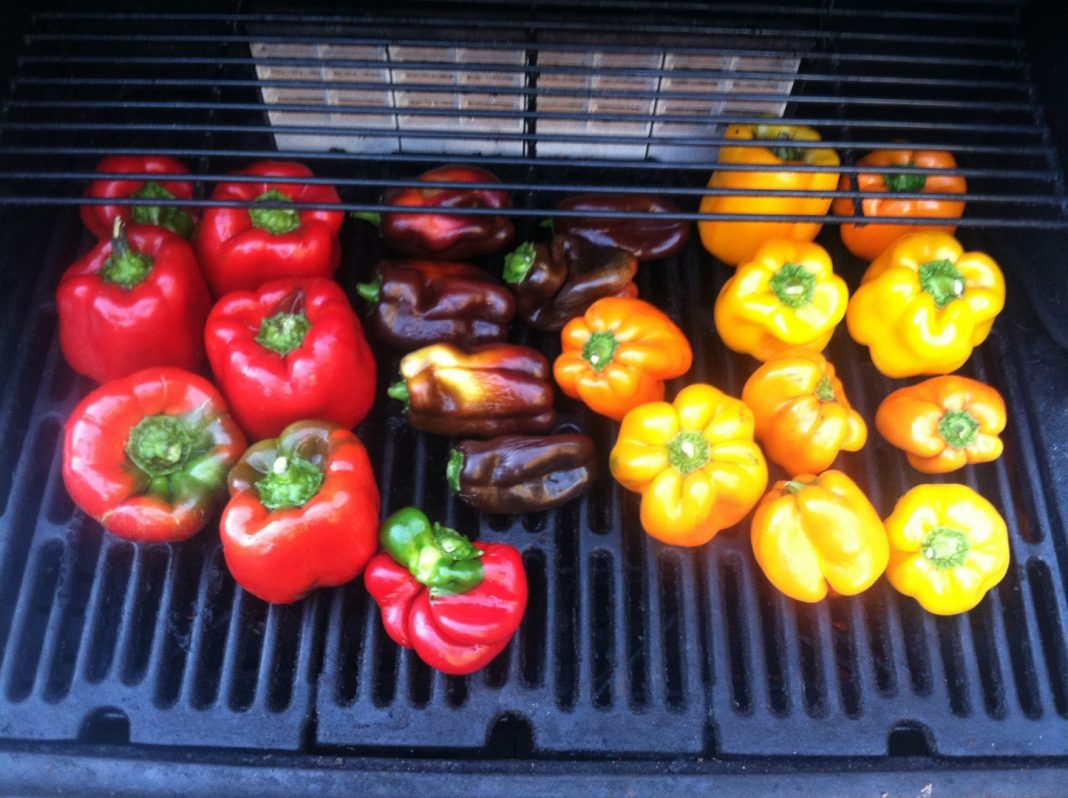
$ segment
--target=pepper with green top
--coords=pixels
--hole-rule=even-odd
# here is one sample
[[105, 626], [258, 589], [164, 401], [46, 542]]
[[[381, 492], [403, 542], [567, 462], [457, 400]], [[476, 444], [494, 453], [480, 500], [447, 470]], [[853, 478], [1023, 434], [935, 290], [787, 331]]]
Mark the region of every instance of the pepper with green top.
[[[86, 198], [96, 200], [155, 200], [172, 201], [191, 200], [194, 193], [194, 185], [187, 167], [181, 162], [165, 155], [115, 155], [106, 157], [97, 164], [96, 171], [102, 174], [130, 174], [130, 178], [105, 177], [92, 181], [85, 193]], [[196, 212], [194, 208], [171, 204], [108, 204], [103, 202], [81, 205], [80, 215], [87, 228], [100, 240], [113, 235], [115, 220], [120, 218], [124, 224], [151, 225], [163, 227], [187, 239], [192, 235], [196, 224]]]

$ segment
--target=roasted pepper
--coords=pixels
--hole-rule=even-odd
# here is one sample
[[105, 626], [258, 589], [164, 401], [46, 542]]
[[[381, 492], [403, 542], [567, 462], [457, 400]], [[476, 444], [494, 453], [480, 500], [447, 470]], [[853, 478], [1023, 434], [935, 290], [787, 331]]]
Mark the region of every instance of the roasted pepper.
[[[558, 216], [554, 218], [554, 229], [557, 233], [576, 235], [598, 245], [623, 249], [642, 261], [663, 259], [680, 252], [690, 238], [690, 221], [669, 216], [681, 214], [681, 210], [673, 203], [652, 195], [632, 193], [628, 194], [588, 194], [567, 198], [558, 203], [557, 209], [590, 214], [586, 216]], [[643, 218], [604, 216], [613, 212], [640, 213], [649, 215]]]
[[503, 277], [515, 293], [520, 317], [531, 326], [541, 331], [559, 331], [572, 318], [583, 314], [594, 301], [609, 296], [633, 298], [637, 296], [637, 287], [632, 281], [637, 272], [638, 263], [634, 256], [621, 248], [594, 244], [576, 235], [556, 234], [548, 244], [524, 243], [505, 258]]
[[[142, 179], [105, 178], [93, 181], [87, 188], [85, 196], [94, 199], [142, 199], [191, 200], [194, 192], [194, 183], [190, 180], [170, 178], [155, 180], [151, 176], [164, 174], [177, 175], [189, 174], [187, 167], [176, 159], [159, 155], [119, 155], [103, 158], [96, 167], [96, 171], [102, 173], [126, 173], [143, 175]], [[98, 238], [106, 239], [112, 236], [116, 219], [120, 219], [126, 224], [161, 226], [187, 239], [192, 235], [196, 221], [194, 209], [175, 206], [86, 204], [80, 207], [80, 215], [87, 228]]]
[[344, 215], [341, 211], [284, 207], [287, 203], [340, 204], [340, 198], [333, 186], [300, 182], [315, 175], [305, 166], [291, 162], [259, 161], [235, 174], [263, 178], [254, 182], [225, 182], [217, 184], [211, 200], [282, 203], [283, 207], [212, 207], [207, 209], [193, 240], [210, 288], [216, 296], [237, 290], [251, 291], [272, 280], [287, 278], [331, 277], [340, 263], [339, 231]]
[[[700, 213], [780, 215], [804, 215], [813, 217], [812, 221], [777, 222], [773, 221], [698, 221], [698, 229], [704, 248], [725, 263], [732, 266], [750, 260], [763, 243], [774, 238], [786, 238], [801, 241], [812, 241], [821, 229], [822, 219], [831, 206], [831, 194], [838, 181], [839, 157], [833, 149], [791, 146], [791, 142], [817, 142], [821, 139], [817, 131], [806, 127], [772, 124], [733, 124], [728, 126], [725, 138], [739, 141], [766, 141], [769, 146], [725, 146], [720, 149], [719, 163], [726, 165], [754, 165], [753, 171], [714, 170], [708, 188], [745, 190], [812, 191], [813, 197], [758, 195], [710, 195], [703, 198], [699, 208]], [[776, 168], [784, 164], [795, 166], [826, 167], [828, 171], [784, 171]]]
[[859, 594], [871, 586], [886, 569], [890, 553], [886, 532], [874, 507], [856, 484], [843, 472], [830, 470], [817, 475], [803, 474], [788, 481], [778, 481], [757, 507], [751, 524], [751, 541], [755, 559], [772, 585], [791, 598], [812, 603], [823, 600], [830, 591], [846, 596]]
[[205, 335], [209, 359], [217, 381], [239, 423], [253, 440], [275, 437], [287, 426], [302, 419], [322, 419], [350, 429], [362, 421], [372, 407], [376, 385], [376, 364], [357, 317], [340, 287], [330, 279], [314, 278], [303, 280], [281, 280], [267, 283], [254, 292], [232, 292], [218, 301], [207, 320]]
[[877, 410], [875, 421], [877, 428], [887, 441], [906, 452], [909, 463], [923, 473], [947, 473], [958, 469], [969, 463], [981, 463], [997, 459], [1003, 451], [1003, 444], [999, 436], [1006, 426], [1006, 407], [1003, 399], [995, 388], [965, 377], [951, 375], [933, 378], [895, 391], [885, 398]]
[[381, 262], [369, 283], [357, 284], [357, 292], [370, 304], [371, 324], [375, 337], [389, 345], [406, 351], [433, 343], [448, 343], [470, 345], [503, 341], [507, 336], [508, 325], [515, 313], [515, 300], [510, 291], [483, 270], [469, 264], [416, 260]]
[[105, 384], [89, 394], [76, 406], [65, 426], [63, 480], [74, 503], [112, 534], [135, 542], [177, 541], [189, 538], [205, 526], [224, 497], [226, 475], [245, 449], [245, 437], [227, 412], [223, 398], [210, 383], [195, 374], [175, 368], [151, 368]]
[[[927, 217], [955, 220], [963, 214], [966, 203], [962, 200], [898, 198], [897, 193], [965, 194], [967, 187], [965, 177], [948, 174], [890, 174], [873, 172], [857, 174], [858, 190], [866, 192], [885, 192], [885, 196], [861, 199], [861, 216], [908, 217]], [[912, 225], [877, 223], [843, 223], [840, 228], [842, 241], [853, 254], [870, 261], [878, 257], [900, 236], [919, 232], [941, 232], [952, 235], [956, 230], [956, 224]], [[914, 167], [928, 169], [957, 169], [957, 163], [949, 151], [900, 149], [874, 151], [857, 162], [858, 166], [879, 169], [890, 167]], [[848, 197], [836, 197], [833, 204], [835, 215], [852, 216], [855, 211], [855, 200]], [[851, 181], [849, 175], [843, 175], [838, 188], [843, 191], [851, 191]]]
[[640, 515], [642, 526], [648, 534], [662, 542], [682, 546], [698, 546], [710, 540], [721, 530], [737, 523], [753, 508], [765, 490], [768, 478], [766, 461], [753, 439], [754, 428], [752, 412], [741, 402], [706, 384], [693, 384], [681, 390], [673, 403], [653, 402], [636, 407], [625, 416], [609, 460], [610, 472], [625, 488], [641, 494]]
[[595, 448], [590, 437], [576, 433], [548, 436], [503, 436], [487, 441], [462, 441], [450, 451], [446, 476], [451, 491], [476, 509], [489, 513], [527, 513], [549, 509], [566, 503], [586, 492], [596, 477]]
[[233, 578], [247, 591], [270, 603], [292, 603], [319, 587], [339, 586], [358, 576], [377, 549], [379, 494], [368, 456], [363, 444], [351, 431], [325, 421], [304, 421], [289, 426], [275, 439], [263, 440], [249, 448], [229, 475], [228, 484], [231, 497], [222, 514], [220, 526], [224, 556]]
[[400, 360], [401, 380], [389, 387], [388, 395], [404, 402], [407, 418], [413, 427], [436, 434], [488, 438], [504, 434], [547, 432], [556, 422], [548, 364], [544, 356], [530, 347], [511, 344], [488, 344], [465, 350], [450, 344], [435, 344], [410, 353]]
[[425, 514], [412, 506], [396, 511], [382, 524], [380, 536], [383, 550], [367, 565], [363, 583], [379, 606], [386, 631], [399, 646], [412, 649], [430, 666], [450, 675], [467, 675], [487, 665], [506, 647], [517, 630], [526, 609], [528, 590], [525, 570], [520, 552], [507, 544], [472, 542], [456, 531], [431, 522]]
[[919, 233], [900, 238], [869, 266], [858, 289], [850, 300], [846, 316], [849, 333], [858, 343], [868, 346], [875, 366], [885, 375], [896, 378], [925, 374], [946, 374], [959, 368], [967, 361], [974, 347], [986, 339], [997, 315], [1005, 304], [1005, 281], [998, 266], [986, 253], [965, 251], [956, 239], [944, 233]]
[[[474, 256], [496, 252], [510, 244], [514, 236], [513, 223], [504, 215], [477, 215], [389, 212], [381, 213], [380, 228], [383, 239], [393, 249], [412, 257], [445, 260], [461, 260]], [[437, 188], [432, 185], [437, 182], [500, 183], [495, 175], [479, 167], [455, 165], [436, 168], [421, 175], [417, 179], [430, 184], [424, 188], [397, 188], [386, 190], [381, 202], [392, 207], [510, 209], [512, 205], [509, 195], [504, 190], [485, 188]]]
[[768, 360], [746, 381], [741, 398], [754, 414], [756, 435], [769, 459], [780, 465], [790, 474], [818, 473], [828, 468], [841, 450], [858, 452], [867, 441], [867, 427], [862, 417], [851, 406], [832, 365], [822, 354], [802, 349], [783, 351]]
[[664, 381], [685, 374], [692, 362], [692, 350], [683, 332], [662, 312], [652, 305], [639, 299], [613, 297], [599, 300], [589, 307], [585, 314], [568, 322], [561, 334], [562, 352], [554, 364], [554, 376], [561, 389], [570, 397], [580, 399], [597, 413], [618, 420], [634, 407], [663, 399]]
[[794, 347], [802, 347], [819, 352], [826, 347], [837, 325], [845, 315], [849, 292], [844, 281], [835, 274], [828, 253], [817, 244], [786, 239], [778, 239], [763, 243], [751, 259], [738, 267], [734, 275], [726, 281], [716, 300], [714, 314], [715, 326], [723, 342], [732, 350], [749, 354], [759, 360], [766, 360], [778, 352]]
[[161, 227], [131, 227], [124, 231], [121, 217], [116, 217], [113, 239], [99, 242], [88, 254], [69, 267], [60, 280], [56, 295], [60, 346], [64, 356], [74, 370], [102, 383], [154, 366], [168, 366], [199, 371], [204, 361], [203, 326], [212, 302], [192, 248], [183, 238]]
[[1010, 554], [1006, 524], [996, 509], [984, 498], [967, 486], [958, 484], [923, 484], [910, 489], [897, 503], [892, 514], [884, 521], [891, 552], [886, 578], [898, 592], [914, 597], [926, 611], [941, 615], [958, 614], [974, 608], [988, 591], [999, 583], [1007, 572]]

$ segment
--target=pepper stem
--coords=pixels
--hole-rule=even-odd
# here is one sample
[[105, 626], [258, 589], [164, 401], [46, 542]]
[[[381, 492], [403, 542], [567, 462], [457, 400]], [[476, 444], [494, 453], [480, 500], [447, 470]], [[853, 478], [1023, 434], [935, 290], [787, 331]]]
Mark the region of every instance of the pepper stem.
[[610, 364], [619, 345], [619, 341], [611, 331], [592, 332], [583, 348], [581, 356], [596, 372], [601, 372]]
[[464, 453], [461, 450], [453, 448], [450, 452], [446, 470], [446, 477], [447, 483], [452, 493], [459, 493], [461, 488], [460, 480], [465, 461]]
[[356, 290], [359, 296], [368, 303], [373, 305], [379, 301], [383, 284], [383, 275], [379, 272], [369, 283], [357, 283]]
[[829, 377], [824, 376], [817, 385], [814, 393], [818, 401], [822, 403], [826, 403], [834, 401], [836, 397], [832, 383]]
[[[296, 230], [301, 224], [299, 211], [291, 208], [264, 208], [252, 207], [249, 212], [253, 226], [264, 230], [273, 235], [282, 235]], [[254, 202], [291, 203], [293, 199], [277, 189], [272, 189], [257, 196]]]
[[522, 283], [535, 263], [536, 257], [536, 252], [534, 244], [530, 242], [525, 242], [504, 258], [503, 278], [505, 282], [515, 285]]
[[952, 527], [940, 526], [930, 530], [921, 543], [921, 551], [924, 557], [931, 562], [934, 567], [940, 570], [956, 567], [963, 563], [970, 548], [970, 544], [967, 534], [963, 531]]
[[938, 425], [938, 433], [949, 446], [955, 449], [964, 449], [973, 444], [978, 434], [980, 423], [968, 410], [951, 410], [944, 414]]
[[682, 430], [667, 444], [669, 463], [684, 476], [685, 476], [707, 465], [711, 458], [710, 448], [707, 440], [698, 432], [694, 430]]
[[410, 400], [410, 395], [406, 380], [402, 379], [390, 385], [386, 392], [388, 396], [399, 401], [403, 402], [406, 409]]
[[367, 222], [379, 228], [381, 227], [381, 214], [377, 212], [355, 212], [350, 213], [351, 218]]
[[263, 320], [255, 340], [260, 345], [284, 357], [302, 345], [311, 325], [304, 313], [297, 313], [279, 312]]
[[[134, 223], [141, 225], [156, 225], [169, 229], [185, 238], [189, 238], [192, 234], [195, 226], [190, 215], [177, 206], [136, 205], [131, 208], [131, 218]], [[174, 195], [160, 184], [154, 181], [146, 181], [139, 190], [133, 193], [131, 197], [139, 199], [175, 199]]]
[[279, 456], [275, 460], [269, 473], [255, 483], [262, 505], [270, 510], [282, 509], [303, 506], [317, 494], [324, 480], [322, 470], [312, 463], [300, 457]]
[[810, 486], [810, 483], [806, 483], [798, 480], [790, 480], [783, 484], [783, 490], [793, 495], [796, 495], [806, 488]]
[[[756, 138], [766, 140], [784, 142], [794, 140], [790, 130], [779, 129], [772, 135], [772, 129], [765, 125], [757, 125], [755, 129]], [[783, 161], [799, 161], [805, 158], [805, 149], [797, 147], [780, 147], [769, 147], [773, 155]]]
[[788, 307], [796, 309], [806, 306], [812, 301], [816, 284], [816, 276], [802, 265], [788, 262], [781, 266], [769, 281], [769, 286], [781, 302]]
[[191, 437], [184, 423], [178, 417], [160, 414], [145, 417], [131, 430], [125, 449], [126, 455], [140, 470], [153, 479], [170, 475], [180, 470], [189, 458], [192, 448]]
[[942, 308], [951, 302], [962, 297], [965, 291], [965, 280], [964, 276], [951, 261], [943, 259], [922, 264], [918, 269], [919, 281], [922, 289], [933, 296], [937, 308]]
[[146, 254], [133, 251], [130, 247], [121, 217], [116, 217], [111, 242], [112, 251], [100, 270], [100, 277], [104, 282], [117, 285], [126, 290], [130, 290], [142, 282], [150, 272], [153, 266], [153, 259]]
[[[922, 174], [908, 174], [895, 173], [893, 174], [883, 174], [884, 183], [891, 192], [919, 192], [923, 190], [926, 184], [927, 176]], [[914, 167], [915, 163], [909, 163], [905, 166]]]

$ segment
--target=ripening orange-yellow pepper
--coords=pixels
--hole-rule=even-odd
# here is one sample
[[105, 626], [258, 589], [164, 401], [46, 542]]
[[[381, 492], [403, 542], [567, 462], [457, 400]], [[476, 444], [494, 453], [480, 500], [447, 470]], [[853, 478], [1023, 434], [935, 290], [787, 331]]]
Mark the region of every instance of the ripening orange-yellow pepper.
[[806, 474], [776, 483], [756, 508], [751, 525], [751, 542], [756, 560], [771, 583], [784, 594], [801, 601], [818, 603], [831, 591], [841, 595], [856, 595], [870, 587], [885, 570], [890, 555], [885, 529], [874, 507], [858, 486], [841, 471], [829, 470], [817, 476]]
[[1006, 523], [993, 505], [969, 487], [959, 484], [922, 484], [911, 489], [899, 500], [892, 513], [884, 522], [891, 549], [887, 577], [892, 586], [900, 592], [916, 599], [926, 611], [941, 615], [962, 613], [975, 607], [987, 592], [1001, 581], [1007, 572], [1010, 553]]
[[980, 252], [966, 252], [955, 238], [945, 233], [918, 233], [900, 238], [870, 265], [847, 307], [846, 320], [850, 335], [859, 343], [869, 347], [873, 363], [883, 374], [894, 378], [946, 374], [962, 367], [974, 348], [985, 340], [1005, 301], [1005, 280], [995, 260]]
[[678, 393], [673, 403], [653, 402], [634, 408], [624, 417], [616, 443], [609, 456], [611, 475], [627, 489], [641, 494], [640, 520], [647, 534], [665, 543], [683, 546], [698, 546], [712, 539], [720, 530], [738, 523], [758, 501], [767, 484], [767, 467], [762, 452], [753, 439], [753, 416], [744, 403], [706, 384], [692, 384]]
[[832, 364], [820, 353], [802, 349], [783, 351], [769, 359], [746, 381], [741, 398], [754, 414], [756, 436], [769, 459], [780, 465], [790, 474], [822, 472], [831, 465], [841, 450], [859, 451], [867, 442], [867, 427], [862, 417], [851, 406]]

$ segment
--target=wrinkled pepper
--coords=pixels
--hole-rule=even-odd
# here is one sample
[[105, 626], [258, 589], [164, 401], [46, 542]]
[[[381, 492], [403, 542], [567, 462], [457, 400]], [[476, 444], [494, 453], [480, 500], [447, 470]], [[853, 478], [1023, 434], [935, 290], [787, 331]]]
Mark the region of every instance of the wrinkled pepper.
[[289, 279], [269, 282], [253, 292], [231, 292], [218, 301], [207, 320], [205, 335], [209, 359], [217, 381], [239, 423], [253, 440], [276, 437], [288, 425], [303, 419], [322, 419], [350, 429], [362, 421], [372, 407], [376, 385], [376, 364], [357, 317], [340, 287], [330, 279], [314, 278], [302, 280]]
[[362, 443], [351, 431], [325, 421], [307, 420], [290, 425], [275, 439], [262, 440], [250, 447], [228, 476], [230, 499], [219, 522], [225, 561], [236, 582], [258, 598], [271, 603], [293, 603], [317, 588], [343, 585], [358, 576], [377, 549], [379, 494], [368, 455]]
[[1008, 569], [1010, 553], [1006, 523], [996, 509], [984, 498], [967, 486], [958, 484], [923, 484], [910, 489], [897, 503], [892, 513], [884, 522], [890, 545], [890, 559], [887, 571], [888, 581], [897, 591], [915, 598], [926, 611], [941, 615], [958, 614], [974, 608], [988, 591], [1003, 579]]
[[852, 408], [833, 366], [822, 354], [802, 349], [782, 352], [768, 360], [745, 383], [741, 398], [754, 414], [756, 436], [769, 459], [783, 467], [790, 475], [822, 472], [832, 464], [840, 451], [859, 451], [867, 441], [867, 427], [862, 417]]
[[88, 254], [69, 267], [60, 280], [56, 295], [61, 352], [74, 370], [101, 383], [156, 365], [199, 371], [204, 361], [203, 326], [212, 302], [192, 248], [183, 238], [162, 227], [134, 226], [124, 230], [121, 217], [115, 217], [113, 239], [99, 242]]
[[933, 378], [895, 391], [885, 398], [878, 408], [875, 419], [876, 427], [887, 441], [906, 452], [909, 464], [923, 473], [947, 473], [961, 468], [968, 463], [980, 463], [995, 460], [1002, 454], [1003, 444], [999, 436], [1006, 426], [1006, 406], [999, 392], [991, 386], [965, 377], [952, 375]]
[[227, 473], [245, 449], [245, 437], [227, 412], [222, 395], [202, 377], [176, 368], [151, 368], [99, 386], [79, 403], [66, 422], [62, 473], [65, 485], [74, 503], [112, 534], [138, 543], [186, 540], [204, 527], [224, 498]]
[[595, 300], [611, 296], [632, 298], [637, 296], [637, 287], [632, 281], [637, 272], [638, 263], [635, 257], [623, 249], [595, 244], [575, 235], [555, 234], [548, 244], [524, 243], [505, 258], [503, 277], [515, 293], [519, 315], [527, 324], [541, 331], [559, 331], [570, 319], [583, 314]]
[[522, 621], [528, 598], [526, 571], [519, 551], [507, 544], [474, 542], [456, 531], [431, 522], [424, 513], [412, 506], [393, 513], [382, 525], [380, 536], [383, 550], [369, 562], [364, 578], [365, 586], [380, 608], [384, 629], [399, 646], [413, 649], [429, 666], [450, 675], [467, 675], [489, 664], [508, 645]]
[[584, 314], [567, 323], [561, 333], [562, 352], [554, 364], [554, 376], [561, 389], [570, 397], [580, 399], [596, 413], [618, 420], [634, 407], [663, 399], [666, 380], [680, 376], [688, 370], [692, 362], [692, 349], [683, 332], [662, 312], [652, 305], [639, 299], [611, 297], [599, 300], [589, 307]]
[[547, 432], [556, 422], [553, 389], [548, 380], [549, 367], [544, 355], [529, 347], [504, 343], [483, 345], [465, 350], [450, 344], [436, 344], [411, 352], [400, 360], [401, 380], [390, 386], [388, 395], [405, 403], [406, 416], [413, 427], [435, 434], [489, 438], [505, 434]]
[[[183, 163], [165, 155], [118, 155], [106, 157], [97, 164], [96, 171], [100, 173], [126, 173], [143, 175], [143, 179], [106, 178], [92, 181], [85, 192], [86, 197], [96, 199], [142, 199], [189, 200], [193, 198], [194, 186], [192, 180], [170, 178], [157, 180], [152, 179], [153, 175], [185, 175], [190, 172]], [[192, 235], [196, 222], [195, 210], [174, 205], [127, 205], [87, 204], [80, 207], [80, 214], [84, 224], [98, 238], [106, 239], [112, 236], [116, 219], [121, 219], [124, 224], [161, 226], [187, 239]]]
[[[967, 186], [964, 176], [947, 174], [889, 174], [878, 172], [862, 172], [857, 174], [858, 190], [866, 192], [885, 192], [885, 196], [861, 199], [861, 216], [918, 217], [954, 220], [963, 214], [965, 202], [960, 200], [900, 198], [899, 193], [966, 194]], [[840, 227], [842, 241], [853, 254], [870, 261], [878, 257], [900, 236], [919, 232], [941, 232], [952, 235], [956, 230], [956, 224], [911, 225], [880, 223], [843, 223]], [[890, 167], [914, 167], [926, 169], [957, 169], [957, 163], [949, 151], [897, 149], [874, 151], [857, 162], [858, 166], [878, 169]], [[832, 207], [835, 215], [852, 216], [855, 212], [855, 200], [848, 197], [836, 197]], [[842, 191], [851, 191], [851, 178], [843, 174], [838, 188]]]
[[[681, 251], [689, 240], [691, 223], [686, 219], [669, 218], [682, 212], [675, 204], [654, 195], [630, 193], [626, 194], [587, 194], [567, 198], [558, 203], [557, 209], [586, 213], [588, 216], [556, 216], [553, 221], [553, 229], [558, 233], [578, 236], [596, 245], [623, 249], [641, 261], [664, 259]], [[648, 214], [645, 218], [605, 217], [605, 212], [619, 212]]]
[[[392, 210], [381, 214], [380, 228], [383, 239], [393, 249], [411, 257], [441, 260], [462, 260], [499, 251], [510, 244], [514, 236], [514, 226], [506, 215], [475, 215], [423, 213], [407, 213]], [[390, 189], [383, 193], [382, 204], [393, 207], [509, 209], [513, 206], [506, 190], [485, 188], [439, 188], [432, 185], [437, 182], [500, 183], [499, 179], [492, 173], [474, 166], [455, 165], [436, 168], [419, 176], [418, 180], [428, 183], [427, 187]]]
[[945, 374], [960, 368], [971, 355], [973, 348], [985, 340], [1005, 300], [1005, 282], [1000, 267], [987, 255], [980, 252], [966, 252], [954, 237], [942, 233], [917, 233], [899, 239], [870, 265], [848, 305], [846, 319], [850, 335], [859, 343], [869, 347], [873, 363], [885, 375], [896, 378], [927, 374]]
[[858, 486], [843, 472], [830, 470], [817, 475], [802, 474], [788, 481], [778, 481], [756, 508], [751, 525], [751, 544], [758, 564], [772, 585], [791, 598], [812, 603], [821, 601], [831, 592], [845, 596], [857, 595], [871, 586], [885, 570], [889, 559], [887, 535], [878, 513]]
[[715, 304], [714, 317], [716, 329], [724, 343], [734, 351], [746, 353], [759, 360], [765, 360], [777, 353], [793, 347], [802, 347], [819, 352], [827, 346], [836, 327], [845, 316], [848, 299], [848, 289], [844, 280], [835, 274], [829, 254], [817, 244], [777, 238], [762, 244], [752, 258], [739, 266], [720, 291]]
[[508, 325], [515, 313], [515, 300], [510, 291], [483, 270], [468, 264], [434, 261], [407, 260], [380, 262], [370, 282], [357, 284], [357, 292], [370, 305], [371, 327], [375, 337], [389, 345], [406, 351], [434, 343], [471, 345], [503, 341], [507, 336]]
[[462, 441], [450, 451], [446, 475], [450, 490], [468, 504], [483, 512], [512, 514], [542, 511], [564, 504], [588, 491], [596, 475], [595, 446], [588, 436], [577, 434], [562, 434], [549, 436], [503, 436], [487, 441]]
[[627, 489], [641, 494], [640, 521], [647, 534], [665, 543], [682, 546], [698, 546], [711, 540], [718, 532], [739, 522], [756, 504], [766, 488], [768, 476], [765, 458], [753, 438], [754, 426], [752, 413], [743, 403], [708, 385], [694, 383], [679, 392], [673, 403], [653, 402], [634, 408], [623, 419], [619, 435], [609, 459], [610, 473]]
[[[839, 160], [837, 153], [829, 148], [791, 146], [791, 142], [819, 142], [820, 135], [812, 128], [767, 123], [763, 124], [733, 124], [728, 126], [724, 137], [730, 140], [768, 142], [766, 147], [726, 145], [720, 148], [719, 163], [726, 165], [753, 165], [753, 170], [714, 170], [708, 188], [747, 190], [812, 191], [813, 197], [758, 195], [710, 195], [703, 198], [699, 208], [700, 213], [780, 215], [804, 215], [813, 217], [812, 221], [777, 222], [773, 221], [698, 221], [698, 229], [704, 248], [725, 263], [733, 266], [751, 259], [763, 243], [776, 237], [811, 242], [822, 228], [821, 219], [831, 206], [831, 193], [837, 184]], [[785, 171], [777, 168], [785, 164], [792, 166], [826, 167], [827, 171]]]
[[341, 199], [333, 186], [300, 182], [315, 175], [306, 166], [292, 162], [259, 161], [235, 174], [263, 178], [254, 182], [222, 182], [215, 187], [211, 200], [263, 203], [280, 203], [282, 207], [209, 207], [193, 239], [211, 291], [217, 296], [236, 290], [253, 291], [265, 282], [285, 278], [332, 277], [340, 262], [338, 235], [344, 216], [342, 211], [288, 207], [288, 203], [339, 204]]

